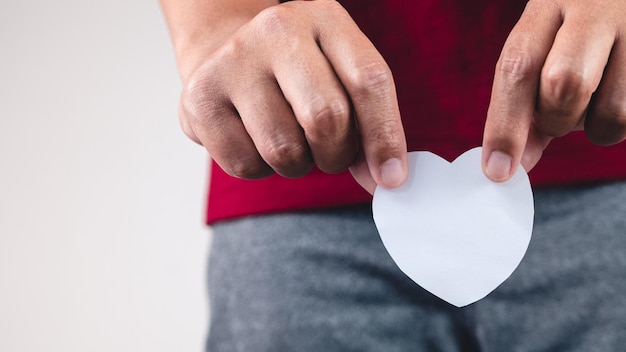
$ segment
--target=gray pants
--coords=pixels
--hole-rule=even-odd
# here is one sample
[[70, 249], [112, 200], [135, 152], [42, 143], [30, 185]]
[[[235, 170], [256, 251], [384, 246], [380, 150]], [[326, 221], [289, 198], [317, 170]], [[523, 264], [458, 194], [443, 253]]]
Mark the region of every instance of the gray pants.
[[211, 324], [207, 347], [210, 352], [235, 351], [271, 352], [392, 351], [626, 351], [626, 182], [596, 186], [535, 190], [536, 215], [533, 237], [526, 256], [517, 270], [505, 283], [483, 300], [464, 308], [453, 307], [423, 290], [400, 272], [384, 249], [373, 223], [370, 206], [245, 218], [215, 225], [208, 275], [210, 296]]

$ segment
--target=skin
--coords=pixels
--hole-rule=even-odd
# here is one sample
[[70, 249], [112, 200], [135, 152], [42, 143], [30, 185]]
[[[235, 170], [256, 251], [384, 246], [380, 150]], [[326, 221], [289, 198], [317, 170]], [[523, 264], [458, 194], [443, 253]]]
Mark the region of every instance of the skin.
[[[400, 186], [407, 177], [406, 141], [401, 122], [392, 74], [384, 60], [342, 7], [334, 0], [294, 1], [282, 4], [268, 0], [160, 0], [170, 30], [183, 86], [180, 103], [180, 123], [187, 136], [205, 147], [215, 161], [228, 173], [239, 178], [255, 179], [278, 173], [287, 177], [303, 177], [315, 164], [324, 172], [335, 173], [349, 169], [357, 181], [372, 194], [377, 185], [388, 188]], [[626, 136], [626, 47], [623, 39], [626, 29], [626, 1], [531, 0], [506, 42], [496, 68], [491, 101], [485, 126], [483, 146], [483, 170], [494, 181], [507, 181], [521, 163], [528, 172], [537, 162], [551, 139], [583, 127], [592, 142], [605, 145], [621, 142]]]
[[540, 0], [531, 0], [527, 4], [523, 14], [506, 41], [496, 68], [491, 99], [484, 131], [483, 146], [483, 168], [487, 176], [496, 181], [505, 181], [515, 172], [520, 162], [527, 171], [532, 169], [539, 160], [543, 151], [553, 138], [562, 136], [574, 130], [584, 130], [589, 140], [598, 145], [610, 145], [623, 141], [626, 137], [626, 22], [626, 1]]

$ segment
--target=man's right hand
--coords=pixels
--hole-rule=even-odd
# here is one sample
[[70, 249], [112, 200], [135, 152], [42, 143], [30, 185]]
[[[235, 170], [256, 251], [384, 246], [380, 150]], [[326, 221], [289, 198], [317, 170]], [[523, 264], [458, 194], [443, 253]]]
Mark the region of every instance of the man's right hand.
[[[326, 173], [336, 173], [350, 168], [358, 182], [372, 193], [376, 184], [389, 188], [397, 187], [406, 179], [406, 141], [400, 117], [392, 74], [385, 61], [343, 8], [334, 0], [296, 1], [268, 7], [221, 39], [207, 38], [207, 42], [220, 44], [207, 45], [207, 51], [189, 50], [177, 54], [179, 62], [195, 62], [194, 66], [182, 74], [184, 87], [180, 107], [180, 121], [186, 135], [206, 148], [214, 160], [228, 173], [237, 177], [251, 179], [265, 177], [275, 172], [287, 177], [299, 177], [307, 174], [315, 164]], [[198, 56], [192, 60], [182, 60], [185, 53]], [[234, 6], [232, 1], [225, 1], [223, 6]]]

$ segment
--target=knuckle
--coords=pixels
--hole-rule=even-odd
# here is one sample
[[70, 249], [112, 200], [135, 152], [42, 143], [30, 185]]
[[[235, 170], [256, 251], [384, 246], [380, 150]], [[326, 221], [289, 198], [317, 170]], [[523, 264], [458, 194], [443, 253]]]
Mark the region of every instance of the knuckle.
[[202, 105], [202, 103], [209, 94], [208, 94], [206, 86], [204, 83], [205, 80], [197, 77], [193, 77], [187, 84], [181, 97], [181, 106], [188, 115], [197, 115], [198, 105]]
[[255, 24], [258, 26], [259, 30], [270, 35], [278, 35], [287, 33], [294, 23], [292, 15], [292, 10], [290, 7], [282, 6], [272, 6], [261, 11], [255, 18]]
[[316, 2], [322, 7], [322, 11], [327, 14], [333, 16], [346, 17], [350, 17], [348, 13], [344, 7], [343, 7], [339, 1], [325, 1], [321, 2]]
[[571, 105], [583, 101], [588, 102], [593, 92], [593, 87], [588, 79], [586, 79], [582, 70], [570, 64], [558, 64], [546, 69], [542, 75], [541, 80], [542, 89], [546, 99], [548, 99], [555, 104], [557, 109], [566, 109]]
[[337, 99], [325, 100], [327, 99], [316, 99], [303, 110], [301, 117], [303, 127], [308, 137], [316, 141], [324, 140], [326, 136], [345, 133], [349, 125], [349, 109], [347, 105], [344, 101]]
[[[248, 51], [249, 43], [241, 33], [238, 32], [234, 34], [216, 51], [211, 59], [216, 63], [223, 63], [230, 66], [236, 66], [236, 62], [239, 62], [248, 56]], [[214, 67], [212, 71], [217, 72], [224, 69], [220, 68]]]
[[215, 86], [209, 76], [204, 74], [196, 74], [188, 82], [181, 97], [181, 107], [186, 114], [192, 119], [196, 119], [206, 114], [215, 103], [216, 95], [216, 91]]
[[230, 175], [238, 178], [247, 179], [257, 179], [261, 178], [266, 177], [272, 174], [272, 173], [268, 166], [259, 158], [252, 160], [242, 158], [242, 159], [233, 160], [223, 166], [224, 171]]
[[280, 173], [291, 174], [296, 170], [300, 169], [302, 164], [306, 161], [306, 148], [300, 144], [296, 143], [274, 143], [266, 147], [262, 154], [265, 160], [269, 165]]
[[230, 105], [228, 97], [215, 76], [209, 71], [203, 70], [198, 70], [198, 72], [191, 77], [183, 90], [180, 99], [179, 114], [185, 116], [187, 123], [193, 128], [207, 125], [210, 121], [214, 121], [230, 109]]
[[[273, 6], [262, 11], [255, 19], [253, 28], [256, 38], [260, 39], [262, 43], [274, 43], [273, 48], [278, 49], [281, 55], [288, 57], [297, 57], [302, 54], [303, 48], [302, 35], [304, 34], [299, 28], [301, 24], [296, 17], [294, 9], [284, 6]], [[257, 42], [256, 45], [262, 45]]]
[[374, 148], [378, 150], [379, 154], [386, 159], [390, 155], [399, 155], [402, 151], [402, 147], [393, 141], [400, 140], [402, 132], [399, 131], [395, 121], [387, 120], [379, 123], [368, 130], [366, 134], [367, 140], [363, 141], [366, 143], [370, 143]]
[[528, 51], [517, 48], [506, 48], [502, 53], [497, 68], [501, 76], [507, 81], [513, 83], [526, 81], [533, 78], [537, 74], [539, 67], [535, 59]]
[[241, 63], [248, 55], [248, 46], [245, 39], [235, 33], [225, 44], [205, 58], [203, 62], [193, 71], [184, 87], [181, 96], [181, 107], [188, 114], [193, 117], [201, 116], [208, 111], [217, 110], [227, 99], [229, 88], [233, 86], [233, 82], [229, 78], [237, 74], [237, 70], [241, 71]]
[[390, 91], [393, 86], [393, 79], [391, 71], [387, 65], [382, 61], [376, 61], [362, 66], [355, 69], [352, 74], [351, 80], [358, 95], [368, 95], [371, 93], [386, 93]]

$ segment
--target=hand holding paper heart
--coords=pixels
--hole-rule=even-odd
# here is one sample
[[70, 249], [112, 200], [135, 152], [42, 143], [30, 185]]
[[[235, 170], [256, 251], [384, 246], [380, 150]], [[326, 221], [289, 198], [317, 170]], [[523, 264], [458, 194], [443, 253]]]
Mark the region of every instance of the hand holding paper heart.
[[610, 145], [626, 140], [626, 70], [626, 48], [623, 39], [626, 34], [626, 1], [599, 1], [545, 0], [528, 2], [519, 20], [507, 38], [496, 66], [490, 103], [486, 120], [483, 141], [485, 170], [493, 180], [505, 180], [514, 172], [520, 162], [528, 171], [539, 161], [543, 151], [554, 137], [563, 136], [574, 130], [583, 130], [590, 141], [599, 145]]
[[384, 245], [400, 269], [420, 286], [453, 305], [461, 307], [482, 299], [508, 278], [520, 263], [528, 247], [532, 231], [534, 212], [533, 197], [528, 177], [521, 166], [509, 181], [497, 183], [486, 178], [481, 167], [481, 148], [475, 148], [466, 152], [451, 163], [429, 152], [412, 152], [408, 154], [409, 177], [403, 185], [395, 189], [376, 188], [373, 203], [374, 219]]

